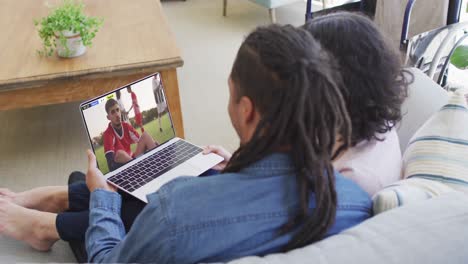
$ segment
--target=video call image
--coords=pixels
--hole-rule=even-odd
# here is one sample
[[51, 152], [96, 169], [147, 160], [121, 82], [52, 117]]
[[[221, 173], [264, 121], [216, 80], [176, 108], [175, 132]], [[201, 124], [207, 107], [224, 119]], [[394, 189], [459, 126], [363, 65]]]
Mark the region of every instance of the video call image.
[[168, 110], [167, 103], [160, 74], [156, 74], [138, 82], [82, 106], [83, 114], [95, 153], [99, 168], [104, 174], [110, 171], [114, 170], [151, 149], [175, 137], [175, 134]]

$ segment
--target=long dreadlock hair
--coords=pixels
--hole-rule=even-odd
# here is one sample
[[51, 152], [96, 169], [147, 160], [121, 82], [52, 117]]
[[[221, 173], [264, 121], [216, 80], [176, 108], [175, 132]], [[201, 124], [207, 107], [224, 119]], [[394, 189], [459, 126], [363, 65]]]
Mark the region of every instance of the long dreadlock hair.
[[[350, 143], [351, 128], [350, 121], [343, 98], [338, 87], [341, 79], [333, 60], [321, 47], [307, 31], [289, 26], [270, 25], [265, 27], [260, 27], [247, 36], [239, 50], [232, 69], [231, 75], [238, 102], [243, 95], [251, 99], [261, 118], [251, 139], [236, 150], [223, 172], [235, 172], [286, 146], [290, 151], [295, 168], [300, 200], [300, 208], [282, 228], [283, 234], [300, 227], [283, 250], [297, 248], [321, 239], [334, 222], [337, 202], [333, 169], [331, 161], [335, 144], [339, 134], [342, 149], [347, 148]], [[309, 208], [309, 198], [311, 193], [315, 193], [316, 207], [312, 212]]]

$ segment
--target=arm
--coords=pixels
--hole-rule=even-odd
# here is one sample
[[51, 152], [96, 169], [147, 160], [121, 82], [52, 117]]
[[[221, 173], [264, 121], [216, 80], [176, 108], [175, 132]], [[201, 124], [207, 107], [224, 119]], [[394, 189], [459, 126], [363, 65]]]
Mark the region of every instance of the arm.
[[134, 108], [139, 107], [137, 98], [135, 94], [135, 93], [132, 92], [131, 96], [132, 100], [132, 108], [134, 107], [136, 107]]
[[116, 169], [120, 166], [120, 164], [116, 163], [114, 159], [115, 153], [113, 152], [109, 152], [105, 154], [105, 155], [107, 162], [107, 166], [108, 164], [109, 171], [112, 171]]
[[[91, 193], [90, 202], [90, 210], [89, 227], [86, 233], [86, 249], [88, 253], [88, 258], [89, 262], [100, 262], [104, 261], [104, 256], [107, 256], [110, 251], [118, 245], [125, 236], [125, 229], [120, 217], [121, 205], [121, 198], [119, 194], [106, 191], [102, 189], [97, 189]], [[118, 262], [117, 260], [113, 262]]]
[[219, 171], [220, 171], [224, 170], [232, 156], [232, 154], [228, 151], [227, 150], [220, 146], [212, 145], [208, 145], [210, 146], [205, 146], [203, 149], [203, 154], [206, 155], [212, 153], [214, 153], [224, 158], [224, 161], [214, 166], [212, 169]]
[[162, 213], [162, 209], [159, 205], [159, 201], [153, 201], [144, 208], [135, 221], [129, 233], [125, 235], [125, 230], [120, 215], [120, 195], [99, 189], [91, 194], [90, 209], [90, 224], [86, 236], [86, 247], [88, 254], [88, 262], [93, 263], [156, 263], [160, 264], [169, 263], [174, 263], [174, 259], [175, 237], [170, 233], [171, 229], [167, 222], [167, 215]]
[[137, 143], [139, 142], [141, 137], [140, 135], [131, 124], [127, 123], [123, 125], [126, 127], [126, 128], [129, 134], [131, 139], [132, 139], [132, 143]]
[[115, 148], [114, 144], [115, 138], [112, 136], [110, 136], [106, 133], [105, 132], [103, 136], [104, 138], [103, 142], [105, 155], [107, 162], [107, 166], [108, 164], [109, 171], [111, 171], [115, 169], [117, 164], [116, 164], [114, 159], [115, 155]]
[[89, 227], [86, 233], [86, 246], [89, 262], [104, 263], [110, 262], [115, 263], [145, 262], [156, 263], [173, 263], [175, 245], [173, 242], [175, 238], [168, 222], [168, 215], [165, 210], [166, 206], [162, 206], [162, 200], [156, 195], [152, 195], [150, 202], [140, 214], [135, 221], [130, 232], [126, 235], [123, 223], [120, 217], [121, 205], [121, 196], [115, 192], [115, 189], [106, 182], [101, 172], [97, 169], [94, 154], [88, 151], [88, 157], [89, 165], [86, 180], [89, 189], [91, 193], [90, 202], [90, 206]]

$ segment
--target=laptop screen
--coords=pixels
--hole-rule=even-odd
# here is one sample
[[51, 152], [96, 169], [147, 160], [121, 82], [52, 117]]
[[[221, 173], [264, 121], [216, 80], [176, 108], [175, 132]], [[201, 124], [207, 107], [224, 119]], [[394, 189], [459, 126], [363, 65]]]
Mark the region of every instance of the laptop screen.
[[[118, 162], [117, 155], [123, 154], [123, 156], [135, 158], [135, 154], [141, 152], [137, 150], [138, 144], [144, 133], [147, 134], [143, 139], [155, 141], [156, 145], [160, 145], [175, 137], [175, 133], [166, 98], [161, 77], [159, 72], [106, 94], [81, 104], [81, 111], [91, 144], [97, 159], [98, 165], [104, 175], [118, 166], [122, 165], [126, 162]], [[106, 153], [115, 158], [109, 163]]]

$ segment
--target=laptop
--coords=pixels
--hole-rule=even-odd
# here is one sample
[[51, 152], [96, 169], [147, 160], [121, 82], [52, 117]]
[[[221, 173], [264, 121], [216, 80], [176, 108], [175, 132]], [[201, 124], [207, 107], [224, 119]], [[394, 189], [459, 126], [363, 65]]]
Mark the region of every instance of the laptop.
[[108, 183], [129, 194], [147, 203], [146, 195], [155, 192], [166, 183], [180, 176], [198, 176], [222, 161], [224, 159], [218, 155], [211, 153], [207, 155], [202, 154], [202, 148], [176, 136], [173, 123], [164, 90], [163, 82], [160, 74], [156, 73], [80, 104], [80, 109], [86, 130], [99, 167]]

